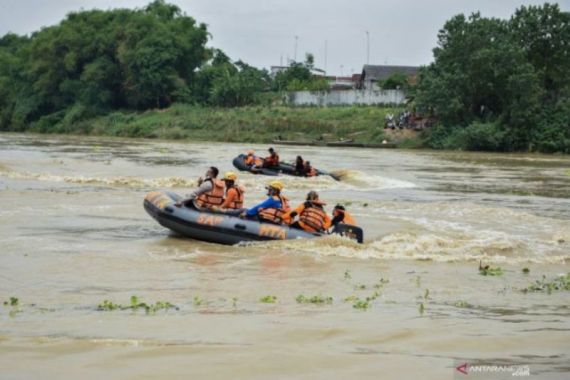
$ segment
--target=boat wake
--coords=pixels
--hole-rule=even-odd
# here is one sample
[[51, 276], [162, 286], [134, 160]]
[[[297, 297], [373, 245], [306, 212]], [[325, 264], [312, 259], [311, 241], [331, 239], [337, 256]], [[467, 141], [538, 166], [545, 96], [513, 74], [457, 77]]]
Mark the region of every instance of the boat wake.
[[510, 239], [483, 238], [468, 236], [451, 237], [427, 232], [401, 232], [387, 235], [363, 244], [358, 244], [346, 238], [334, 235], [317, 239], [288, 241], [254, 244], [268, 251], [277, 251], [292, 254], [304, 254], [323, 257], [334, 256], [359, 259], [412, 260], [443, 262], [479, 262], [516, 264], [521, 263], [536, 263], [563, 264], [570, 261], [570, 254], [568, 250], [558, 249], [553, 249], [549, 252], [538, 252], [522, 240]]

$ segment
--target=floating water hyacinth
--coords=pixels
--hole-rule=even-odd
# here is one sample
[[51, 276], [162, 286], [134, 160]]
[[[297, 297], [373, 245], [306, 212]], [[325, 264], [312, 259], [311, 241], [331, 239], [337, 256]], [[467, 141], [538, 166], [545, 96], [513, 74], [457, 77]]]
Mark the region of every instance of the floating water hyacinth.
[[304, 295], [300, 295], [296, 297], [296, 301], [297, 303], [306, 304], [310, 303], [313, 304], [332, 304], [333, 302], [333, 297], [327, 297], [318, 295], [310, 297], [305, 297]]
[[260, 302], [265, 303], [275, 303], [277, 299], [277, 297], [272, 295], [267, 295], [260, 298]]

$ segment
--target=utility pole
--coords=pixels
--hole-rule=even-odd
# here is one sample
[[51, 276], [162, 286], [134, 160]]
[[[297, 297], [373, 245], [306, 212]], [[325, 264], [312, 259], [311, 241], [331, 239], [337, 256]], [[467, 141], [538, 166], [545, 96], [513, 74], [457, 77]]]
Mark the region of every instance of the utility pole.
[[294, 61], [297, 62], [297, 52], [298, 40], [298, 36], [296, 35], [293, 37], [295, 38], [294, 53]]
[[367, 61], [367, 65], [369, 65], [370, 51], [370, 45], [369, 32], [367, 29], [366, 33], [367, 41], [367, 58], [366, 63]]
[[325, 48], [324, 52], [325, 50], [324, 59], [324, 68], [325, 74], [326, 76], [327, 68], [327, 52], [328, 54], [327, 50], [328, 46], [327, 45], [327, 40], [325, 40]]
[[344, 65], [340, 65], [341, 73], [341, 78], [343, 75], [343, 71]]

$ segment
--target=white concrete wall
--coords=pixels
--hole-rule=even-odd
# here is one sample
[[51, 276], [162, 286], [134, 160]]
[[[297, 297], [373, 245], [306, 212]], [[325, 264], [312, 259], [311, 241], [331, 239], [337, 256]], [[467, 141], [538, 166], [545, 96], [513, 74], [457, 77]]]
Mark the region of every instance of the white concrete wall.
[[382, 90], [378, 91], [372, 90], [346, 90], [344, 91], [332, 91], [314, 92], [308, 91], [290, 92], [287, 96], [286, 102], [291, 105], [302, 106], [324, 106], [347, 105], [368, 105], [391, 104], [405, 104], [405, 93], [400, 90]]

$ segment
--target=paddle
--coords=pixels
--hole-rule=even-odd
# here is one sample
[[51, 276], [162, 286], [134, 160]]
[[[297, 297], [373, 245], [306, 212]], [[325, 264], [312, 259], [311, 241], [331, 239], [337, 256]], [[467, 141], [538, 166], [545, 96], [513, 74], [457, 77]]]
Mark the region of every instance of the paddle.
[[334, 228], [332, 232], [349, 238], [355, 240], [359, 243], [363, 243], [363, 230], [359, 227], [347, 224], [338, 223]]
[[[317, 169], [318, 174], [321, 175], [327, 175], [338, 181], [340, 181], [342, 177], [343, 176], [333, 173], [322, 170], [319, 170]], [[283, 166], [288, 166], [293, 171], [295, 170], [295, 166], [293, 163], [287, 162], [281, 162], [280, 165]]]

